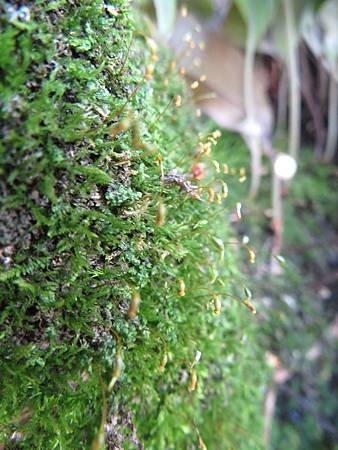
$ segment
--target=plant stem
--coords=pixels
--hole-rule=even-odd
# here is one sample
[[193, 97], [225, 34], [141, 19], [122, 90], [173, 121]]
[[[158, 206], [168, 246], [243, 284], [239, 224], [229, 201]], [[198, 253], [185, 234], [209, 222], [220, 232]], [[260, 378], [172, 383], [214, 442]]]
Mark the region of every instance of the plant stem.
[[301, 108], [301, 101], [299, 81], [299, 67], [297, 47], [297, 38], [293, 5], [291, 0], [285, 0], [283, 1], [286, 24], [286, 30], [288, 46], [288, 75], [290, 88], [289, 91], [289, 105], [290, 109], [289, 128], [289, 154], [297, 160], [300, 141], [300, 130]]
[[[325, 151], [324, 156], [324, 161], [329, 162], [333, 159], [337, 145], [338, 133], [338, 84], [334, 77], [334, 75], [330, 74], [329, 94], [328, 103], [328, 125], [326, 143]], [[335, 71], [338, 67], [338, 64], [335, 65]]]
[[277, 130], [283, 137], [286, 132], [287, 114], [287, 103], [288, 91], [287, 74], [284, 67], [283, 67], [279, 83], [278, 90], [277, 113], [276, 126]]
[[273, 238], [271, 253], [271, 263], [270, 265], [272, 273], [277, 273], [277, 267], [275, 263], [275, 257], [280, 253], [282, 245], [283, 218], [282, 201], [282, 181], [278, 177], [273, 169], [273, 177], [272, 200], [273, 216], [272, 220]]
[[[254, 94], [253, 78], [255, 59], [255, 43], [254, 26], [252, 21], [249, 21], [248, 25], [246, 47], [244, 66], [244, 102], [246, 117], [247, 122], [248, 120], [249, 127], [256, 122], [256, 108]], [[244, 137], [250, 150], [251, 156], [251, 177], [250, 196], [254, 197], [258, 191], [261, 175], [261, 140], [258, 136], [250, 134], [250, 129], [249, 133]], [[253, 133], [257, 133], [255, 129]]]
[[260, 183], [261, 175], [261, 161], [262, 155], [261, 140], [258, 136], [253, 136], [248, 139], [248, 144], [251, 154], [251, 178], [250, 193], [250, 197], [255, 197], [258, 191]]
[[247, 35], [245, 56], [244, 67], [244, 102], [246, 115], [249, 120], [254, 119], [255, 115], [255, 107], [253, 91], [253, 77], [255, 58], [255, 50], [254, 39], [253, 26], [251, 21], [248, 25]]

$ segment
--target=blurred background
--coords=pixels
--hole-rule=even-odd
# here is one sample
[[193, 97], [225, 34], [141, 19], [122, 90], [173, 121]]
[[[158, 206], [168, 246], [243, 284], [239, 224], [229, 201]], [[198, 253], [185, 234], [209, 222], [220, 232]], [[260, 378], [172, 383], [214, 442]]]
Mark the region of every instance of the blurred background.
[[256, 262], [248, 274], [260, 312], [258, 320], [261, 326], [260, 343], [266, 350], [267, 361], [271, 368], [271, 380], [265, 391], [264, 438], [266, 448], [282, 450], [315, 449], [325, 450], [338, 449], [337, 360], [338, 314], [337, 306], [338, 286], [338, 196], [337, 140], [338, 134], [338, 0], [193, 0], [189, 1], [156, 0], [138, 2], [156, 24], [154, 36], [172, 49], [178, 69], [190, 84], [195, 113], [224, 131], [215, 151], [215, 158], [229, 169], [229, 204], [235, 206], [238, 199], [243, 199], [243, 221], [232, 220], [239, 239], [256, 247]]

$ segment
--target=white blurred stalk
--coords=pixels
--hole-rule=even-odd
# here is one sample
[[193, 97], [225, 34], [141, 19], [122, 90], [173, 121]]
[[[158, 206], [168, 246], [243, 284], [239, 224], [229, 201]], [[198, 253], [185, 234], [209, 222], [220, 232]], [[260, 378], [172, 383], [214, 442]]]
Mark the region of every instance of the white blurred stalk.
[[272, 206], [273, 210], [272, 221], [272, 226], [274, 234], [271, 256], [271, 273], [280, 273], [280, 267], [276, 263], [275, 257], [280, 254], [282, 246], [283, 224], [283, 215], [282, 192], [283, 182], [289, 182], [294, 176], [297, 169], [297, 164], [294, 158], [287, 154], [281, 153], [277, 155], [273, 164], [273, 176], [272, 199]]
[[289, 153], [293, 158], [297, 159], [300, 142], [301, 98], [300, 91], [299, 70], [299, 66], [297, 44], [297, 34], [295, 24], [294, 9], [292, 0], [283, 0], [286, 24], [286, 31], [288, 46], [288, 54], [287, 61], [289, 84], [289, 106], [290, 110], [289, 125]]
[[[327, 132], [326, 145], [324, 155], [324, 161], [329, 163], [333, 159], [337, 145], [338, 137], [338, 84], [332, 72], [330, 75], [329, 87], [328, 106], [328, 125]], [[338, 65], [336, 63], [334, 72], [338, 70]]]
[[282, 137], [286, 131], [287, 117], [287, 111], [288, 107], [287, 103], [288, 93], [288, 85], [287, 74], [285, 68], [283, 68], [278, 88], [277, 114], [276, 125], [277, 131]]
[[256, 115], [253, 78], [255, 61], [255, 40], [254, 25], [252, 21], [248, 21], [246, 45], [245, 53], [243, 81], [244, 89], [244, 103], [247, 123], [249, 124], [249, 132], [247, 136], [247, 140], [251, 155], [251, 179], [250, 196], [255, 196], [258, 190], [261, 176], [261, 139], [256, 134], [256, 130], [250, 130], [250, 126], [255, 127], [256, 123], [255, 119]]
[[252, 22], [250, 21], [248, 24], [246, 44], [245, 58], [244, 65], [244, 101], [246, 114], [248, 119], [250, 120], [254, 119], [255, 109], [253, 87], [253, 77], [255, 58], [254, 32]]
[[273, 171], [272, 205], [273, 215], [272, 220], [272, 224], [273, 236], [271, 252], [270, 265], [270, 272], [275, 275], [279, 275], [281, 272], [281, 268], [276, 258], [281, 252], [282, 244], [283, 222], [282, 190], [282, 181]]

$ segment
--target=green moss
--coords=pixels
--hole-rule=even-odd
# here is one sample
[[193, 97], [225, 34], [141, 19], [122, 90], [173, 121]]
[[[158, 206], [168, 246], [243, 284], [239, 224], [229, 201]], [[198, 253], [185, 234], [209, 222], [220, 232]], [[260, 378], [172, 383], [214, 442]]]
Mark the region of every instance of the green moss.
[[[138, 31], [130, 19], [127, 2], [120, 0], [110, 7], [100, 0], [66, 2], [39, 0], [27, 9], [4, 6], [1, 18], [3, 36], [0, 54], [2, 122], [1, 163], [3, 205], [0, 213], [2, 268], [0, 273], [1, 299], [1, 439], [6, 445], [24, 449], [89, 449], [95, 436], [99, 437], [100, 422], [105, 419], [107, 447], [137, 448], [142, 441], [147, 449], [187, 448], [198, 443], [198, 429], [209, 448], [260, 448], [261, 420], [261, 387], [264, 382], [264, 364], [255, 341], [256, 325], [249, 313], [239, 302], [243, 298], [242, 276], [238, 273], [231, 248], [226, 246], [223, 260], [218, 242], [230, 239], [226, 199], [220, 205], [208, 204], [204, 179], [199, 199], [195, 194], [199, 184], [187, 178], [199, 140], [207, 139], [207, 130], [196, 122], [184, 83], [170, 68], [170, 56], [163, 52], [155, 67], [154, 80], [144, 81], [144, 71], [151, 55], [144, 32]], [[189, 375], [197, 350], [202, 353], [201, 361], [196, 364], [198, 383], [196, 392], [188, 393]], [[124, 366], [111, 394], [106, 391], [120, 350]], [[141, 292], [140, 310], [134, 319], [127, 318], [134, 290]], [[216, 293], [221, 296], [223, 312], [220, 317], [213, 315], [213, 297]], [[181, 94], [185, 105], [179, 109], [174, 106], [175, 96]], [[164, 224], [160, 227], [158, 215], [164, 204], [166, 211]], [[180, 279], [185, 281], [186, 296], [179, 296]], [[215, 177], [211, 160], [206, 158], [211, 180]], [[130, 123], [115, 134], [123, 117]], [[165, 354], [168, 360], [164, 371], [159, 370]], [[18, 443], [13, 443], [13, 432], [21, 433]], [[164, 88], [164, 78], [169, 79], [169, 86]]]

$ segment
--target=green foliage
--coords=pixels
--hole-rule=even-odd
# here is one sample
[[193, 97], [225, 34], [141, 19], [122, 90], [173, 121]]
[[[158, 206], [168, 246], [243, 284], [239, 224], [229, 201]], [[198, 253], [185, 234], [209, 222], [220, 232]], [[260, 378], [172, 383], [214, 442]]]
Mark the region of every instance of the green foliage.
[[277, 0], [255, 0], [248, 2], [245, 0], [236, 0], [235, 2], [241, 14], [247, 25], [248, 31], [254, 44], [252, 45], [256, 47], [264, 36], [267, 30], [270, 25], [277, 8], [279, 1]]
[[[152, 80], [145, 80], [144, 73], [154, 50], [147, 47], [147, 36], [131, 23], [126, 1], [119, 0], [110, 6], [100, 0], [64, 2], [40, 0], [18, 10], [6, 4], [1, 12], [2, 43], [1, 54], [1, 122], [3, 139], [0, 147], [3, 205], [0, 215], [1, 238], [0, 307], [1, 380], [0, 443], [22, 449], [89, 449], [95, 437], [100, 437], [100, 421], [106, 422], [106, 442], [109, 448], [137, 448], [142, 441], [148, 450], [191, 448], [198, 443], [198, 430], [209, 448], [257, 449], [261, 447], [261, 401], [266, 369], [256, 339], [256, 322], [242, 303], [243, 281], [229, 245], [228, 210], [225, 198], [220, 205], [207, 203], [207, 188], [215, 177], [212, 161], [204, 157], [211, 179], [193, 183], [187, 175], [196, 158], [197, 142], [210, 139], [207, 130], [195, 122], [188, 100], [182, 108], [173, 107], [176, 94], [188, 97], [183, 80], [170, 67], [170, 57], [164, 53], [160, 55]], [[130, 310], [135, 289], [140, 293], [141, 303], [135, 318], [131, 317]], [[196, 391], [188, 391], [193, 364], [198, 378]], [[111, 132], [128, 116], [131, 124], [115, 134]], [[216, 294], [221, 300], [221, 316], [213, 314]], [[224, 243], [223, 259], [214, 240]], [[201, 361], [194, 363], [196, 352], [202, 352]], [[167, 89], [162, 86], [165, 77], [170, 81]], [[112, 394], [107, 391], [109, 383], [114, 386]], [[14, 445], [13, 436], [21, 437]]]
[[[328, 337], [335, 318], [335, 278], [331, 276], [335, 269], [330, 267], [330, 256], [337, 252], [336, 236], [337, 222], [336, 204], [338, 187], [335, 167], [314, 161], [312, 150], [303, 147], [297, 174], [290, 185], [288, 195], [283, 198], [284, 225], [283, 230], [283, 258], [280, 262], [282, 273], [277, 276], [269, 273], [272, 240], [269, 214], [271, 199], [270, 163], [265, 161], [265, 176], [262, 181], [262, 189], [254, 204], [246, 200], [243, 205], [243, 219], [239, 231], [245, 235], [249, 235], [256, 248], [257, 265], [251, 267], [251, 276], [255, 281], [255, 299], [258, 310], [262, 312], [259, 339], [261, 344], [280, 359], [282, 367], [290, 371], [290, 379], [278, 387], [277, 405], [272, 432], [271, 449], [285, 450], [290, 449], [300, 450], [309, 448], [319, 450], [335, 449], [334, 426], [337, 410], [335, 379], [337, 375], [335, 342]], [[229, 175], [227, 182], [234, 198], [229, 198], [230, 206], [234, 207], [236, 196], [245, 197], [249, 186], [238, 181], [238, 168], [248, 166], [247, 150], [239, 137], [233, 135], [232, 140], [229, 135], [226, 141], [219, 140], [215, 155], [220, 162], [226, 162], [231, 170], [236, 171], [236, 176]], [[311, 356], [316, 348], [320, 349], [320, 355]], [[224, 153], [225, 145], [229, 151]]]

